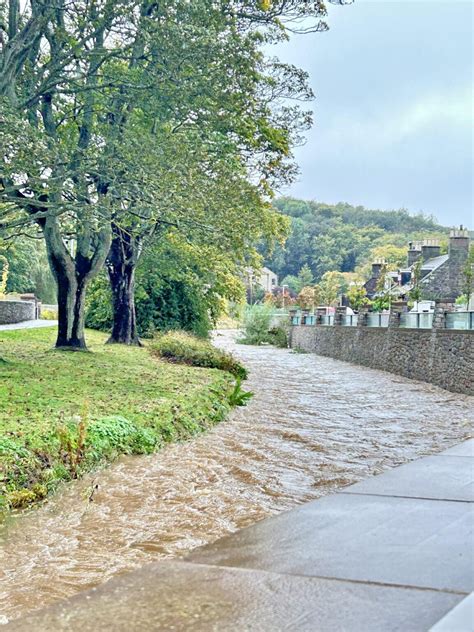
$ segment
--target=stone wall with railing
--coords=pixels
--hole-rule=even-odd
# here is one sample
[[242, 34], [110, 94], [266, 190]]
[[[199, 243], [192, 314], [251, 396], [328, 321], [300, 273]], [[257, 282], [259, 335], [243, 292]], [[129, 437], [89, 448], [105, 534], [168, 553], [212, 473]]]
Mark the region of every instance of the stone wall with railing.
[[[474, 329], [447, 329], [451, 312], [448, 304], [440, 303], [434, 313], [432, 327], [409, 328], [403, 325], [405, 310], [398, 305], [394, 305], [387, 319], [388, 326], [370, 326], [370, 315], [363, 311], [359, 313], [356, 326], [344, 326], [344, 315], [335, 314], [335, 325], [329, 326], [322, 324], [293, 324], [290, 333], [290, 347], [305, 351], [401, 375], [406, 377], [431, 383], [451, 391], [470, 395], [474, 395]], [[300, 317], [300, 323], [306, 319]]]

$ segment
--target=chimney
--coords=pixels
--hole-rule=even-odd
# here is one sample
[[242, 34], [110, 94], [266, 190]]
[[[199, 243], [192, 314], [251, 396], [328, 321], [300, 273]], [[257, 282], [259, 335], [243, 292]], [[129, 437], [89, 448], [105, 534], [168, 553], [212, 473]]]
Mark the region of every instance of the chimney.
[[454, 229], [450, 232], [449, 243], [449, 258], [448, 262], [449, 278], [448, 298], [453, 300], [462, 294], [464, 283], [465, 272], [464, 272], [469, 253], [470, 240], [468, 231], [461, 225], [459, 229]]
[[440, 249], [441, 251], [439, 240], [433, 239], [428, 239], [423, 241], [421, 248], [423, 261], [427, 261], [428, 260], [436, 257], [440, 255]]
[[371, 278], [377, 279], [380, 275], [382, 268], [385, 264], [385, 260], [379, 259], [375, 260], [372, 264], [372, 274]]
[[413, 266], [416, 261], [422, 256], [422, 249], [420, 242], [409, 242], [408, 246], [409, 246], [408, 250], [407, 265], [409, 268]]
[[462, 258], [466, 258], [469, 251], [469, 244], [470, 242], [468, 230], [461, 225], [459, 229], [454, 229], [450, 231], [449, 244], [449, 253], [450, 259], [452, 254], [458, 253], [465, 253], [460, 255]]

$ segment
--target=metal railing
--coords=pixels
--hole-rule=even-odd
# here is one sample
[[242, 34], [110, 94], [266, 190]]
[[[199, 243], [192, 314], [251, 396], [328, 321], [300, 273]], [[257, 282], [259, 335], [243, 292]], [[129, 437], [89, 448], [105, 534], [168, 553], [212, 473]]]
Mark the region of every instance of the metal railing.
[[400, 327], [404, 328], [427, 329], [431, 329], [433, 324], [433, 313], [423, 312], [416, 313], [410, 312], [402, 313], [400, 317]]
[[303, 317], [304, 319], [304, 324], [307, 325], [311, 326], [316, 324], [316, 317], [314, 314], [310, 314]]
[[[405, 312], [400, 314], [400, 327], [414, 329], [429, 329], [433, 328], [434, 313], [430, 312]], [[463, 312], [447, 312], [445, 315], [445, 328], [459, 330], [474, 330], [474, 311], [465, 311]], [[390, 315], [386, 313], [372, 312], [367, 313], [367, 327], [388, 328]], [[317, 314], [305, 314], [297, 313], [292, 316], [291, 323], [294, 326], [302, 325], [311, 326], [315, 326], [317, 321]], [[352, 315], [342, 315], [341, 320], [341, 325], [345, 327], [353, 327], [358, 325], [358, 314]], [[334, 326], [335, 316], [326, 314], [320, 317], [320, 325], [325, 326]]]
[[346, 327], [357, 326], [358, 320], [358, 316], [357, 314], [349, 315], [343, 315], [341, 318], [341, 325]]
[[367, 315], [367, 327], [388, 327], [389, 321], [389, 314], [382, 313], [376, 312], [369, 312]]
[[474, 330], [474, 311], [466, 311], [464, 312], [451, 312], [446, 314], [445, 321], [445, 328], [447, 329]]
[[321, 320], [321, 325], [328, 326], [333, 326], [334, 324], [334, 315], [322, 315]]

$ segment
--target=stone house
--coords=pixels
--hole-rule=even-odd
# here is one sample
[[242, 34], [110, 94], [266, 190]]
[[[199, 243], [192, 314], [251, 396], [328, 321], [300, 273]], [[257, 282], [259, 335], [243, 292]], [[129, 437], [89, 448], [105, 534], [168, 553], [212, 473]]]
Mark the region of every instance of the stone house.
[[[395, 272], [388, 272], [392, 287], [391, 294], [400, 299], [408, 299], [411, 291], [414, 286], [414, 272], [418, 263], [421, 262], [419, 273], [420, 279], [419, 283], [422, 299], [435, 301], [441, 299], [453, 302], [462, 294], [465, 281], [465, 270], [470, 248], [470, 239], [468, 230], [462, 227], [450, 231], [448, 254], [441, 254], [441, 247], [438, 240], [428, 239], [421, 242], [410, 242], [407, 255], [407, 266]], [[372, 276], [365, 285], [368, 297], [373, 298], [376, 293], [376, 288], [384, 262], [376, 261], [372, 266]]]
[[367, 297], [372, 300], [377, 292], [377, 288], [382, 270], [385, 264], [385, 260], [377, 260], [372, 263], [371, 275], [367, 282], [363, 286], [366, 292]]

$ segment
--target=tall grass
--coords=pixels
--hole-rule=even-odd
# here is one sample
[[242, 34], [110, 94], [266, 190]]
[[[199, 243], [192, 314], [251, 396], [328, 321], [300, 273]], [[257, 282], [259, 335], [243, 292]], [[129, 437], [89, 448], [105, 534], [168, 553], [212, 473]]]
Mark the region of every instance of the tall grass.
[[254, 305], [248, 307], [244, 315], [243, 324], [243, 328], [244, 336], [238, 341], [243, 344], [249, 344], [260, 345], [266, 343], [281, 347], [287, 347], [287, 332], [284, 324], [282, 324], [272, 327], [272, 320], [274, 313], [273, 307], [265, 305]]
[[150, 346], [153, 353], [169, 361], [200, 367], [215, 368], [229, 372], [235, 376], [244, 379], [247, 377], [247, 372], [244, 366], [235, 359], [231, 354], [223, 352], [215, 347], [208, 341], [184, 332], [178, 331], [172, 331], [155, 338]]

